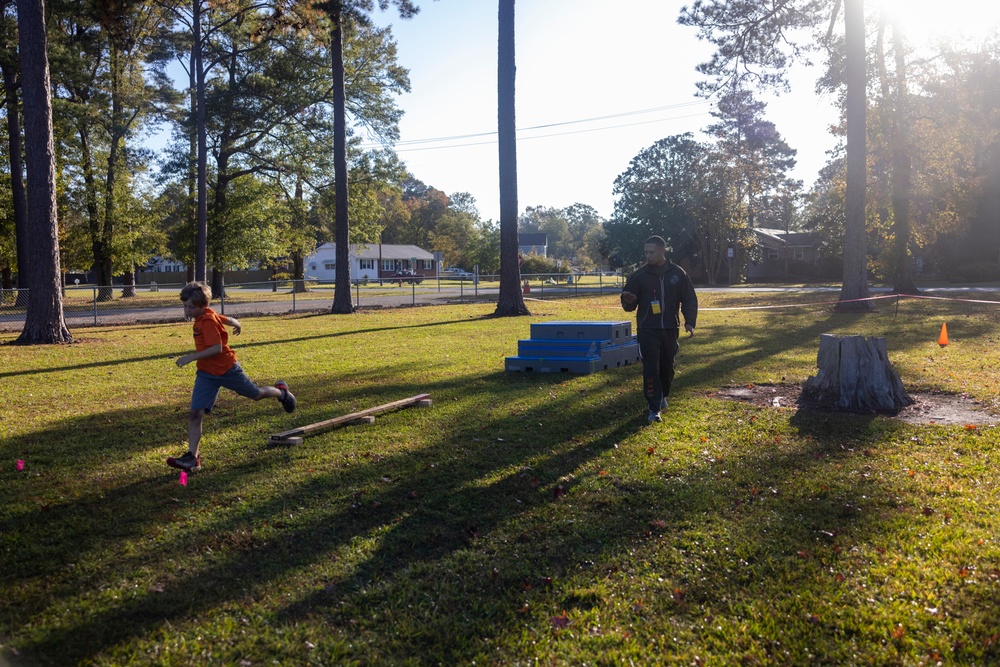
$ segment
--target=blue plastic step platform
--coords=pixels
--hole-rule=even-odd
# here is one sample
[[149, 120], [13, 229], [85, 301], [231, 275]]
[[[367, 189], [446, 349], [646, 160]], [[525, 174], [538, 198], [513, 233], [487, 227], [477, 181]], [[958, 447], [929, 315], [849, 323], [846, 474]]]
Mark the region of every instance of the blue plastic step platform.
[[623, 345], [608, 348], [602, 357], [602, 361], [606, 363], [611, 367], [620, 367], [641, 362], [638, 343], [633, 340]]
[[587, 374], [608, 369], [609, 365], [599, 358], [542, 358], [506, 357], [505, 362], [505, 371], [526, 372], [555, 373], [564, 372], [568, 373]]
[[609, 341], [613, 344], [620, 344], [626, 342], [632, 335], [632, 321], [597, 322], [579, 321], [554, 321], [550, 322], [534, 323], [530, 325], [530, 339], [535, 340], [570, 340]]
[[562, 372], [585, 374], [629, 365], [639, 361], [638, 345], [631, 333], [631, 321], [615, 322], [548, 322], [531, 324], [531, 339], [518, 341], [518, 356], [505, 358], [506, 371], [551, 373]]
[[519, 340], [518, 345], [518, 357], [573, 357], [600, 358], [604, 351], [612, 347], [611, 341], [563, 340]]

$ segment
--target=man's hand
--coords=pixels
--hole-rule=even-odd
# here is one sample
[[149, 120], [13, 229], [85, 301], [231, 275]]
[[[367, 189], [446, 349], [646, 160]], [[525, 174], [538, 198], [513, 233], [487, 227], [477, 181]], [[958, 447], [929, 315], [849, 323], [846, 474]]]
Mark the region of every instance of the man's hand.
[[621, 299], [623, 303], [630, 304], [634, 303], [638, 299], [637, 295], [627, 291], [623, 291], [621, 294]]
[[685, 324], [685, 329], [688, 334], [688, 337], [693, 337], [694, 333], [695, 327], [689, 324]]
[[174, 361], [178, 367], [183, 367], [188, 364], [191, 360], [188, 355], [184, 355], [178, 358]]
[[241, 334], [242, 328], [241, 324], [238, 319], [232, 318], [228, 318], [228, 324], [232, 329], [232, 333], [237, 336]]

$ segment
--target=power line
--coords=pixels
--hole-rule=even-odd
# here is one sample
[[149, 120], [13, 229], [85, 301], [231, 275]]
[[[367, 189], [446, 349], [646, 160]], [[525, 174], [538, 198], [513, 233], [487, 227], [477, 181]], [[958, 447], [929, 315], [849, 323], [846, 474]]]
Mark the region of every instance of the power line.
[[[612, 119], [708, 104], [706, 101], [693, 101], [646, 109], [629, 111], [595, 117], [549, 123], [517, 129], [518, 133], [528, 132], [536, 130]], [[413, 146], [427, 144], [457, 141], [482, 137], [496, 137], [496, 131], [401, 141], [395, 143], [398, 152], [410, 152], [418, 150], [434, 150], [442, 148], [453, 148], [497, 143], [495, 138], [489, 141], [461, 144], [450, 144], [446, 146], [434, 146], [422, 148], [407, 148]], [[673, 120], [690, 117], [697, 115], [704, 115], [705, 111], [695, 114], [590, 129], [520, 138], [518, 140], [534, 139], [598, 131]], [[372, 144], [369, 148], [376, 146]]]
[[[585, 133], [590, 133], [602, 131], [677, 120], [706, 115], [706, 111], [697, 113], [625, 124], [555, 133], [526, 137], [518, 137], [518, 141], [524, 141]], [[486, 141], [438, 146], [429, 146], [409, 148], [404, 147], [396, 150], [397, 153], [445, 149], [495, 144], [499, 141], [496, 138]], [[496, 132], [468, 135], [469, 138], [480, 136], [496, 136]], [[517, 130], [519, 132], [537, 128], [525, 128], [525, 130]]]

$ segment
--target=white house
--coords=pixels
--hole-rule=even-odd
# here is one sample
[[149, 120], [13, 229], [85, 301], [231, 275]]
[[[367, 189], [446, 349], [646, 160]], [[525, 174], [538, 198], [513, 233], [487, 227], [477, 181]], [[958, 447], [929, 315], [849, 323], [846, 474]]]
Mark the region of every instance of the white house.
[[518, 251], [520, 255], [536, 254], [542, 257], [547, 257], [547, 233], [518, 233]]
[[139, 268], [139, 272], [154, 272], [158, 273], [167, 272], [183, 272], [187, 270], [186, 264], [172, 257], [163, 257], [158, 255], [149, 259], [146, 266]]
[[[388, 277], [399, 270], [413, 270], [416, 274], [430, 277], [436, 275], [437, 271], [433, 254], [414, 245], [376, 244], [359, 245], [351, 244], [349, 250], [350, 280], [377, 280]], [[305, 261], [305, 278], [326, 281], [335, 281], [336, 261], [336, 248], [334, 243], [323, 243]]]

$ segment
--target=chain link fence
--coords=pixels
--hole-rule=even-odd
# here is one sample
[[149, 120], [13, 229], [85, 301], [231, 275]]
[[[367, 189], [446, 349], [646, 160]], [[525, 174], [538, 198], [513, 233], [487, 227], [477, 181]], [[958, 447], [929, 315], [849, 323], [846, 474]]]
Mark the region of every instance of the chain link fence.
[[[67, 285], [63, 291], [64, 317], [69, 328], [144, 323], [178, 322], [184, 319], [179, 296], [183, 283], [158, 285], [154, 282], [148, 285], [121, 286]], [[495, 301], [499, 290], [498, 275], [482, 275], [469, 279], [460, 279], [429, 277], [353, 281], [351, 286], [352, 302], [355, 308], [381, 308]], [[212, 308], [231, 317], [327, 311], [332, 308], [336, 283], [312, 280], [298, 281], [286, 280], [226, 285], [220, 294], [214, 294]], [[583, 273], [579, 274], [521, 274], [522, 289], [527, 299], [550, 299], [608, 294], [620, 291], [623, 281], [619, 274]], [[18, 331], [23, 327], [28, 301], [28, 290], [0, 290], [0, 331]]]

